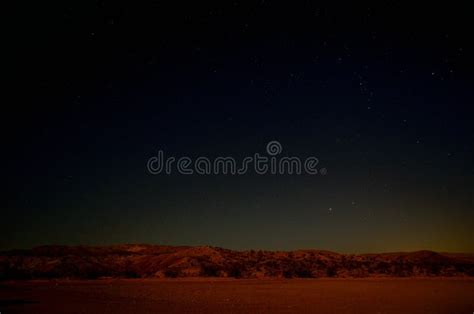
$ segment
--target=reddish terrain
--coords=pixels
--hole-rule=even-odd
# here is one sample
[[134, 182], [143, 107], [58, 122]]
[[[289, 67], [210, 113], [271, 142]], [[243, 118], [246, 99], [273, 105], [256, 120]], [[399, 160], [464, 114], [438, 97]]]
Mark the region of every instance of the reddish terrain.
[[403, 253], [394, 253], [350, 255], [318, 250], [301, 250], [289, 252], [255, 251], [236, 251], [214, 247], [180, 247], [149, 245], [116, 245], [114, 246], [93, 247], [83, 246], [72, 247], [64, 246], [43, 246], [28, 250], [15, 250], [0, 253], [0, 279], [6, 280], [25, 279], [76, 278], [78, 279], [121, 278], [231, 277], [238, 278], [273, 278], [370, 277], [457, 276], [474, 276], [474, 254], [450, 254], [422, 251]]
[[262, 279], [258, 280], [223, 278], [135, 279], [22, 281], [0, 283], [0, 313], [119, 313], [296, 313], [349, 313], [360, 314], [380, 313], [389, 314], [411, 313], [415, 314], [456, 313], [472, 313], [474, 309], [474, 280], [470, 278], [415, 278], [313, 279]]

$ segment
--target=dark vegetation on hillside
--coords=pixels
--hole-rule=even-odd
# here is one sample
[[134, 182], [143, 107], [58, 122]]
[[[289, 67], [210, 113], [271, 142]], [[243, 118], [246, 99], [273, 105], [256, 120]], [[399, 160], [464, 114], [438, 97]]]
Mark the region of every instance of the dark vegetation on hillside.
[[284, 278], [357, 277], [374, 277], [445, 276], [474, 276], [474, 256], [467, 254], [447, 254], [428, 251], [421, 251], [406, 253], [394, 253], [349, 255], [317, 250], [303, 250], [288, 252], [256, 251], [235, 251], [213, 247], [178, 247], [151, 245], [115, 245], [117, 246], [91, 247], [43, 246], [28, 250], [19, 250], [0, 252], [0, 280], [18, 279], [67, 278], [94, 279], [105, 277], [130, 278], [224, 277], [245, 278], [277, 277]]

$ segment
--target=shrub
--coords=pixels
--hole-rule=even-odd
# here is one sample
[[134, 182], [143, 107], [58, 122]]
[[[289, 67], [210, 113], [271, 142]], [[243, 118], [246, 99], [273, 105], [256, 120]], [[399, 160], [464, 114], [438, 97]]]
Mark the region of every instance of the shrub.
[[168, 278], [175, 278], [179, 276], [180, 272], [179, 270], [173, 269], [167, 269], [166, 271], [165, 269], [164, 275]]
[[337, 275], [337, 269], [334, 267], [328, 267], [326, 271], [326, 275], [329, 277], [336, 277]]
[[210, 277], [218, 277], [220, 272], [220, 267], [216, 265], [212, 264], [205, 264], [201, 266], [201, 270], [200, 274], [201, 276]]

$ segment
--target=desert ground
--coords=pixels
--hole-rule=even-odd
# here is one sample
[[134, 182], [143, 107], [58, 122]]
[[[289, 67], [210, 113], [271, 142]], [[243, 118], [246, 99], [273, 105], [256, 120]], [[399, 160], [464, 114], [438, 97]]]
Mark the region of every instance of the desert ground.
[[179, 278], [177, 279], [129, 279], [14, 281], [0, 283], [0, 313], [7, 313], [195, 313], [431, 313], [474, 313], [474, 278], [386, 278], [342, 279], [338, 278], [326, 279], [239, 279]]

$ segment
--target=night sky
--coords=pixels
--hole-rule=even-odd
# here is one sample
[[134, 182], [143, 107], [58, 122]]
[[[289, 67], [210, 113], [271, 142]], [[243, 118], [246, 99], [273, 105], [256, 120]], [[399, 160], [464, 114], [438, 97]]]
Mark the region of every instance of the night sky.
[[[45, 244], [82, 244], [147, 243], [177, 245], [209, 245], [237, 249], [261, 249], [282, 250], [314, 248], [345, 252], [372, 252], [422, 250], [474, 252], [474, 111], [471, 9], [446, 2], [444, 6], [415, 7], [388, 1], [375, 6], [362, 5], [328, 7], [309, 1], [278, 3], [268, 0], [245, 2], [237, 1], [174, 3], [151, 1], [141, 4], [118, 1], [81, 1], [41, 2], [23, 12], [9, 28], [13, 57], [6, 61], [13, 66], [14, 102], [3, 103], [2, 126], [5, 200], [2, 207], [0, 249], [25, 248]], [[231, 156], [239, 160], [255, 153], [265, 154], [266, 144], [275, 139], [284, 147], [281, 156], [316, 156], [327, 175], [258, 175], [252, 172], [242, 175], [213, 175], [149, 174], [146, 161], [161, 149], [169, 156], [210, 157]]]

